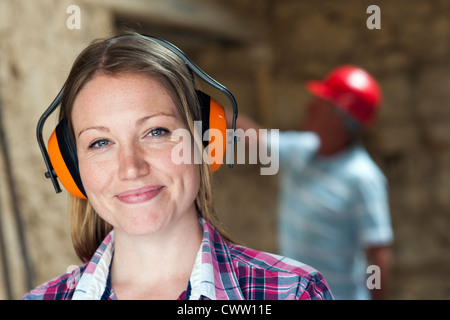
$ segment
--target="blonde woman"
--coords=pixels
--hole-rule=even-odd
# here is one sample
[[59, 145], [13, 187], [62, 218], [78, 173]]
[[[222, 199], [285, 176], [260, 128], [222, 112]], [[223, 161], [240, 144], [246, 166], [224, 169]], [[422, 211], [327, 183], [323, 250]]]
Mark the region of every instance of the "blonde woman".
[[257, 251], [234, 244], [221, 229], [215, 218], [211, 198], [211, 169], [205, 161], [201, 164], [187, 163], [175, 164], [170, 157], [177, 140], [171, 136], [181, 129], [188, 130], [199, 147], [194, 135], [194, 121], [201, 117], [192, 74], [180, 57], [150, 38], [137, 34], [129, 35], [93, 42], [77, 58], [66, 82], [61, 102], [60, 119], [67, 119], [68, 127], [76, 148], [80, 176], [87, 199], [71, 197], [71, 231], [75, 250], [84, 264], [70, 273], [65, 274], [38, 287], [25, 295], [24, 299], [326, 299], [333, 297], [322, 275], [309, 266], [278, 256]]

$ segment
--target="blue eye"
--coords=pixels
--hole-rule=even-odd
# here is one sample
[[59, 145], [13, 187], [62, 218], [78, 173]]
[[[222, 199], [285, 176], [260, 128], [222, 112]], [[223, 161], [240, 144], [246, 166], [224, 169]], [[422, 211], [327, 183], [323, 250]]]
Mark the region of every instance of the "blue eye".
[[168, 130], [164, 128], [157, 128], [150, 130], [148, 134], [150, 136], [155, 136], [155, 137], [164, 135], [165, 134], [169, 133], [169, 130]]
[[88, 148], [90, 149], [95, 148], [99, 148], [106, 147], [110, 142], [108, 140], [104, 139], [99, 139], [101, 140], [97, 140], [90, 144]]

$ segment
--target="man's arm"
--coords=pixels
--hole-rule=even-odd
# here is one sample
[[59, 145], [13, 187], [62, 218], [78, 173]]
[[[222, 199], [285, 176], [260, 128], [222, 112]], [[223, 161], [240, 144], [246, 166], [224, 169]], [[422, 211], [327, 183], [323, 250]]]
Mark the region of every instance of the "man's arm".
[[381, 273], [380, 276], [380, 289], [375, 288], [370, 290], [371, 294], [373, 300], [377, 300], [386, 299], [388, 291], [390, 280], [392, 265], [392, 250], [391, 246], [379, 246], [375, 247], [371, 247], [366, 250], [367, 257], [369, 265], [373, 265], [378, 266]]

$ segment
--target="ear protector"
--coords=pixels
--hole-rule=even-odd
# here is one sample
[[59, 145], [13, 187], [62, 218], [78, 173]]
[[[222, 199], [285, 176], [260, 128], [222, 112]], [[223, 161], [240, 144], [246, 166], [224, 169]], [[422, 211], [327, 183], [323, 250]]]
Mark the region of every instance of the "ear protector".
[[[57, 193], [61, 193], [61, 189], [57, 180], [57, 177], [69, 193], [79, 198], [86, 199], [87, 197], [81, 179], [78, 166], [78, 162], [76, 146], [69, 133], [67, 119], [62, 119], [56, 127], [49, 139], [47, 149], [44, 142], [42, 133], [44, 124], [47, 119], [60, 104], [62, 94], [64, 90], [64, 85], [56, 97], [40, 118], [37, 125], [37, 139], [47, 170], [45, 174], [46, 178], [50, 178]], [[144, 35], [149, 38], [168, 49], [179, 57], [193, 73], [210, 85], [225, 94], [231, 104], [233, 109], [232, 130], [227, 130], [226, 125], [225, 111], [222, 105], [205, 93], [196, 89], [197, 98], [200, 106], [202, 119], [202, 130], [203, 144], [206, 150], [210, 143], [209, 139], [206, 134], [208, 129], [216, 129], [220, 131], [223, 139], [222, 143], [224, 155], [227, 145], [226, 137], [228, 136], [229, 146], [229, 167], [233, 168], [235, 143], [237, 139], [235, 135], [237, 112], [238, 114], [237, 104], [233, 96], [229, 90], [208, 75], [196, 65], [179, 49], [174, 45], [164, 40], [152, 36]], [[212, 171], [215, 171], [222, 165], [210, 159], [211, 167]]]

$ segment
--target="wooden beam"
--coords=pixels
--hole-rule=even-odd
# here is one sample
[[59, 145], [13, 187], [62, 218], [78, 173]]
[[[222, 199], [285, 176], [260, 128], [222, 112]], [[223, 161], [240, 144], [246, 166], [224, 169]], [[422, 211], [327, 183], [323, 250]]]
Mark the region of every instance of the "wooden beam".
[[249, 22], [236, 16], [236, 14], [228, 9], [213, 1], [183, 0], [131, 0], [127, 1], [119, 0], [85, 0], [86, 4], [93, 5], [111, 10], [116, 17], [130, 23], [138, 23], [149, 26], [153, 26], [161, 29], [164, 28], [182, 30], [183, 32], [212, 37], [224, 41], [239, 42], [243, 43], [248, 42], [255, 38], [258, 28], [254, 26], [254, 22]]

